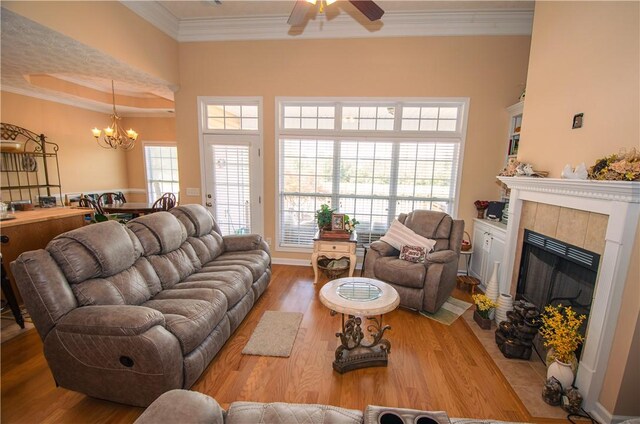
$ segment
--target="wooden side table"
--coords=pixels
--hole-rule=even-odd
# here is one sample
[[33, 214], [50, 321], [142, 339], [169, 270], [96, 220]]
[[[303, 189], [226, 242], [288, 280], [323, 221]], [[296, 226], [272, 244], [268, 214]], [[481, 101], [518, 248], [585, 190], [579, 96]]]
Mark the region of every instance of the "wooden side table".
[[314, 286], [317, 282], [319, 277], [318, 270], [318, 258], [323, 256], [332, 259], [339, 259], [344, 257], [348, 257], [350, 261], [349, 273], [349, 277], [353, 277], [357, 259], [356, 253], [357, 241], [357, 236], [355, 230], [351, 235], [349, 239], [322, 239], [318, 230], [315, 235], [314, 240], [314, 248], [311, 259], [314, 272]]

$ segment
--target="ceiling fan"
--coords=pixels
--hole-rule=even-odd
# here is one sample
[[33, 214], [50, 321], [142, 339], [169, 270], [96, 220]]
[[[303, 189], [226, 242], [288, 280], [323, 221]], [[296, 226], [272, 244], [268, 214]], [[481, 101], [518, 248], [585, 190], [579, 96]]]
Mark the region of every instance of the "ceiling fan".
[[[319, 1], [320, 1], [320, 11], [322, 12], [324, 5], [329, 6], [337, 0], [297, 0], [287, 23], [292, 26], [299, 26], [303, 24], [308, 11], [314, 5]], [[377, 5], [373, 0], [348, 0], [353, 5], [364, 15], [371, 21], [379, 20], [384, 15], [384, 10]]]

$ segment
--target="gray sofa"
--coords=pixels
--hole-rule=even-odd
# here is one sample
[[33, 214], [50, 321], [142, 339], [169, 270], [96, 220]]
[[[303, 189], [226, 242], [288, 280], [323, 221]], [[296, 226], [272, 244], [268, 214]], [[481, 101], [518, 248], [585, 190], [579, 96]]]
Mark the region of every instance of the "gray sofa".
[[400, 297], [400, 305], [415, 310], [422, 310], [432, 313], [437, 312], [452, 292], [456, 284], [459, 256], [464, 229], [464, 221], [452, 219], [447, 213], [423, 210], [416, 210], [408, 214], [400, 214], [398, 220], [419, 235], [436, 241], [433, 251], [427, 254], [424, 263], [414, 263], [399, 259], [399, 251], [384, 241], [375, 241], [371, 245], [364, 264], [364, 276], [381, 280], [391, 284], [397, 291]]
[[269, 248], [259, 235], [223, 236], [209, 212], [201, 205], [184, 205], [167, 212], [160, 212], [140, 217], [123, 225], [114, 221], [91, 225], [56, 236], [45, 249], [23, 253], [11, 265], [18, 287], [44, 345], [44, 353], [57, 385], [95, 397], [136, 406], [146, 406], [167, 390], [191, 387], [265, 290], [270, 280], [271, 273]]
[[478, 424], [508, 423], [502, 421], [454, 418], [449, 418], [444, 411], [425, 411], [369, 405], [364, 411], [349, 409], [326, 405], [281, 403], [233, 402], [225, 412], [213, 398], [198, 392], [183, 390], [173, 390], [162, 395], [136, 420], [134, 424], [172, 424], [176, 423], [209, 424], [361, 424]]

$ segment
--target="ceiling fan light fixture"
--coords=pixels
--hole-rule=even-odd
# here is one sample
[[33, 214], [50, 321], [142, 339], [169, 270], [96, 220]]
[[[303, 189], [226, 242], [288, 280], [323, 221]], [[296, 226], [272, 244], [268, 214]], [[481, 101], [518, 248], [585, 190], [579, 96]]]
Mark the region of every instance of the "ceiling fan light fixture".
[[317, 1], [318, 0], [304, 0], [308, 3], [313, 4], [311, 5], [316, 5]]
[[325, 0], [325, 4], [328, 6], [334, 3], [337, 0]]

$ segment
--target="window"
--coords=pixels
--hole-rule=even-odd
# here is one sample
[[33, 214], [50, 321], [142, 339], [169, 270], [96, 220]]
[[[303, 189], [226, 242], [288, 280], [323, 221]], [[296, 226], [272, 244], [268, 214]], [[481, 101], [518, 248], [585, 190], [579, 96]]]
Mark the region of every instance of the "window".
[[177, 148], [175, 145], [161, 144], [156, 145], [148, 144], [144, 144], [144, 151], [147, 185], [148, 201], [152, 202], [159, 198], [162, 194], [169, 192], [173, 193], [179, 197], [179, 183], [177, 153]]
[[[307, 103], [280, 101], [278, 106], [280, 127], [278, 133], [279, 177], [279, 202], [278, 243], [280, 247], [310, 247], [316, 230], [315, 212], [324, 202], [361, 222], [357, 227], [359, 242], [369, 243], [380, 238], [397, 215], [417, 209], [429, 209], [455, 214], [458, 191], [459, 166], [463, 137], [462, 130], [466, 100], [454, 99], [447, 101], [413, 103], [376, 101], [359, 103], [315, 101], [311, 98]], [[309, 118], [320, 119], [320, 109], [332, 111], [335, 127], [325, 129], [310, 123], [306, 126], [290, 118], [301, 118], [304, 108], [318, 110], [318, 114]], [[294, 113], [289, 107], [298, 108]]]

